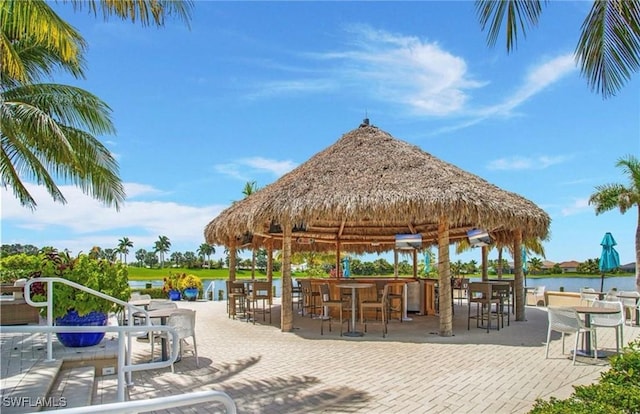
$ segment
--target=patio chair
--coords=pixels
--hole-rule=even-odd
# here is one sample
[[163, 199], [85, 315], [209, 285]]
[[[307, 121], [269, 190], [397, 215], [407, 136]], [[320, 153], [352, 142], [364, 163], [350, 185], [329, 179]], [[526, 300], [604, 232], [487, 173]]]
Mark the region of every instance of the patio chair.
[[547, 340], [545, 352], [545, 359], [548, 359], [551, 336], [552, 331], [561, 333], [562, 339], [562, 354], [565, 355], [565, 334], [575, 334], [575, 339], [573, 357], [573, 366], [575, 363], [580, 335], [584, 335], [590, 333], [594, 354], [594, 359], [597, 360], [597, 344], [596, 329], [593, 327], [586, 327], [583, 321], [573, 308], [555, 307], [548, 307], [548, 327]]
[[593, 307], [602, 307], [619, 309], [619, 313], [603, 315], [592, 315], [591, 320], [591, 326], [598, 328], [614, 328], [616, 332], [616, 352], [620, 353], [620, 344], [623, 343], [623, 328], [625, 324], [624, 308], [621, 302], [617, 301], [605, 301], [597, 300], [593, 302]]
[[321, 335], [323, 335], [323, 326], [325, 321], [329, 321], [329, 330], [331, 333], [332, 327], [331, 323], [333, 319], [332, 315], [335, 309], [338, 313], [340, 322], [340, 337], [343, 333], [342, 326], [345, 321], [348, 323], [349, 319], [343, 317], [345, 309], [348, 303], [340, 299], [333, 299], [331, 296], [329, 284], [320, 284], [320, 293], [321, 307], [323, 310], [323, 314], [321, 317]]
[[[627, 314], [630, 315], [628, 319], [631, 325], [633, 324], [635, 316], [634, 317], [637, 306], [640, 306], [640, 292], [634, 291], [621, 291], [618, 295], [619, 300], [623, 305], [625, 317], [625, 324], [627, 319]], [[635, 321], [637, 325], [639, 321]]]
[[397, 313], [399, 321], [402, 322], [403, 318], [405, 303], [405, 298], [404, 294], [405, 282], [390, 282], [389, 284], [390, 286], [388, 290], [388, 305], [387, 303], [388, 316], [387, 320], [391, 320], [391, 313]]
[[[253, 284], [253, 288], [248, 297], [248, 301], [249, 303], [245, 311], [247, 315], [247, 323], [252, 317], [254, 325], [256, 321], [256, 313], [262, 313], [263, 317], [263, 321], [266, 321], [266, 314], [269, 313], [269, 323], [272, 323], [271, 311], [272, 301], [272, 282], [266, 281], [255, 281]], [[262, 307], [259, 307], [259, 303], [261, 303]]]
[[235, 319], [236, 315], [240, 313], [246, 316], [247, 300], [247, 294], [244, 283], [240, 282], [227, 280], [226, 282], [227, 298], [227, 307], [228, 317]]
[[599, 299], [599, 296], [593, 288], [581, 288], [580, 291], [580, 304], [583, 305], [590, 306], [594, 303], [592, 302]]
[[493, 297], [499, 298], [500, 302], [496, 307], [496, 311], [498, 314], [501, 323], [501, 327], [504, 327], [504, 315], [507, 314], [507, 323], [510, 327], [511, 302], [511, 294], [510, 285], [506, 284], [499, 284], [495, 283], [497, 284], [492, 284], [492, 293]]
[[527, 304], [529, 304], [529, 299], [533, 299], [534, 303], [534, 306], [538, 306], [539, 302], [542, 301], [544, 307], [546, 304], [545, 290], [546, 290], [545, 286], [538, 286], [533, 289], [528, 291], [527, 292]]
[[[196, 361], [196, 368], [199, 364], [195, 332], [195, 311], [188, 309], [179, 309], [170, 315], [167, 321], [167, 325], [177, 331], [179, 343], [179, 354], [178, 361], [182, 356], [182, 352], [184, 347], [189, 345], [186, 339], [190, 337], [192, 338], [192, 344], [191, 344]], [[156, 341], [164, 339], [169, 341], [174, 337], [168, 332], [162, 332], [154, 335], [154, 340]], [[175, 372], [173, 363], [171, 366], [172, 372]]]
[[319, 306], [319, 299], [320, 294], [319, 291], [314, 290], [310, 279], [300, 279], [300, 282], [302, 290], [302, 298], [303, 302], [302, 307], [302, 315], [304, 316], [306, 310], [311, 318], [312, 317], [317, 314]]
[[292, 309], [293, 311], [294, 301], [297, 306], [299, 310], [302, 308], [303, 297], [302, 288], [301, 282], [299, 280], [295, 280], [295, 283], [292, 284]]
[[[498, 311], [501, 301], [500, 297], [492, 295], [492, 287], [490, 283], [482, 282], [473, 282], [468, 284], [468, 331], [470, 328], [470, 320], [475, 318], [477, 327], [484, 326], [484, 322], [487, 322], [486, 328], [488, 333], [491, 327], [491, 321], [494, 317], [492, 315], [492, 307], [495, 304]], [[500, 328], [500, 324], [497, 318], [501, 317], [497, 311], [495, 315], [498, 331]], [[474, 304], [476, 307], [475, 317], [472, 313], [471, 309]]]
[[[390, 287], [390, 284], [386, 283], [383, 288], [382, 293], [376, 300], [372, 299], [362, 298], [360, 302], [360, 317], [361, 323], [364, 327], [364, 331], [367, 332], [367, 320], [365, 317], [365, 312], [373, 310], [375, 311], [375, 317], [377, 320], [377, 313], [380, 312], [381, 318], [383, 338], [385, 338], [387, 333], [387, 319], [389, 302], [388, 295]], [[376, 291], [376, 297], [377, 295], [377, 289], [374, 287]]]

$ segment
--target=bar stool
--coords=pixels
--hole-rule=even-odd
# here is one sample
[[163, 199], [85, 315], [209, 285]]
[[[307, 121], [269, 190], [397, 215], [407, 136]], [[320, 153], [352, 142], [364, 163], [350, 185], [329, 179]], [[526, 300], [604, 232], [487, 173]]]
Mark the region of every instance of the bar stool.
[[320, 309], [319, 303], [320, 297], [320, 291], [314, 291], [310, 279], [300, 279], [300, 284], [301, 284], [303, 304], [302, 305], [302, 313], [303, 317], [306, 309], [310, 317], [313, 317], [314, 314], [318, 314], [315, 312]]
[[[388, 309], [389, 320], [392, 312], [399, 312], [399, 319], [402, 323], [403, 319], [404, 309], [405, 304], [404, 289], [405, 285], [404, 282], [389, 282], [388, 284], [389, 286], [387, 294], [388, 306], [387, 311]], [[395, 300], [397, 306], [393, 306]]]

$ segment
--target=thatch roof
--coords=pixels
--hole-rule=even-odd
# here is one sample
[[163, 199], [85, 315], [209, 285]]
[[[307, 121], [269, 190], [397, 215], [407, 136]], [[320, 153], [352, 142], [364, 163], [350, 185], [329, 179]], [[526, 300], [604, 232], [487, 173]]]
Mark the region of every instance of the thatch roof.
[[425, 245], [437, 244], [437, 228], [439, 219], [444, 216], [448, 218], [451, 242], [463, 239], [470, 228], [487, 229], [494, 239], [506, 243], [512, 240], [514, 230], [521, 230], [524, 237], [546, 237], [550, 223], [550, 217], [532, 202], [514, 193], [503, 190], [479, 177], [435, 157], [416, 146], [396, 139], [386, 132], [365, 123], [358, 128], [345, 134], [335, 143], [271, 184], [224, 210], [205, 227], [205, 238], [208, 243], [229, 246], [234, 237], [237, 245], [250, 243], [255, 247], [264, 246], [269, 239], [277, 250], [281, 245], [282, 235], [279, 222], [299, 223], [293, 234], [292, 250], [334, 250], [338, 239], [342, 250], [359, 253], [388, 251], [393, 248], [396, 234], [421, 233]]

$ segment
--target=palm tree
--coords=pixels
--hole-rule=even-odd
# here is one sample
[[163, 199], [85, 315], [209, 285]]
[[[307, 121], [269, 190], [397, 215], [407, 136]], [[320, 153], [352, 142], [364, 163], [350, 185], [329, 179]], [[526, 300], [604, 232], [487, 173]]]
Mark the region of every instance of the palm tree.
[[135, 252], [136, 261], [137, 259], [139, 266], [143, 266], [145, 258], [147, 254], [147, 251], [144, 249], [140, 249]]
[[168, 252], [170, 248], [171, 244], [167, 236], [159, 236], [159, 240], [154, 243], [154, 250], [159, 256], [160, 268], [163, 268], [164, 262], [164, 254]]
[[133, 248], [133, 243], [128, 237], [124, 237], [121, 239], [119, 239], [118, 248], [119, 253], [124, 256], [124, 262], [126, 265], [127, 261], [127, 256], [129, 252], [129, 248]]
[[[640, 3], [636, 0], [596, 0], [582, 25], [582, 32], [575, 51], [576, 59], [581, 68], [582, 75], [586, 77], [589, 87], [606, 98], [615, 95], [631, 77], [633, 73], [640, 71]], [[476, 11], [483, 31], [488, 25], [487, 41], [490, 46], [495, 45], [502, 26], [505, 26], [507, 51], [511, 52], [516, 47], [519, 33], [525, 36], [527, 29], [538, 24], [544, 2], [540, 0], [476, 0]]]
[[202, 243], [197, 250], [199, 254], [202, 258], [204, 262], [204, 257], [206, 256], [208, 261], [210, 261], [210, 256], [215, 253], [215, 248], [211, 245], [206, 243]]
[[532, 257], [528, 262], [529, 268], [530, 273], [534, 274], [539, 273], [542, 269], [543, 264], [541, 259], [536, 257]]
[[184, 260], [183, 254], [180, 252], [172, 252], [170, 256], [170, 261], [173, 262], [176, 267], [180, 267], [181, 264]]
[[623, 173], [628, 176], [629, 182], [628, 187], [621, 184], [608, 184], [597, 186], [596, 191], [590, 197], [589, 204], [595, 206], [596, 215], [618, 208], [622, 214], [635, 207], [638, 209], [638, 215], [635, 238], [636, 258], [636, 288], [640, 292], [640, 161], [634, 155], [629, 155], [618, 160], [615, 166], [622, 169]]
[[[83, 78], [83, 55], [86, 45], [81, 35], [65, 22], [42, 0], [3, 0], [0, 4], [0, 119], [1, 131], [0, 178], [11, 190], [23, 206], [34, 210], [37, 204], [22, 180], [31, 180], [44, 187], [55, 201], [65, 203], [65, 199], [55, 182], [56, 178], [71, 182], [80, 188], [83, 192], [108, 205], [119, 209], [125, 198], [124, 188], [118, 174], [118, 166], [114, 157], [94, 136], [116, 132], [110, 118], [111, 110], [104, 102], [83, 89], [62, 85], [38, 83], [43, 76], [49, 77], [57, 70], [62, 69], [76, 78]], [[146, 0], [123, 2], [104, 0], [72, 3], [77, 10], [87, 6], [95, 15], [100, 8], [105, 18], [114, 15], [123, 19], [140, 20], [144, 26], [151, 21], [158, 26], [163, 26], [165, 16], [175, 14], [188, 21], [191, 2]]]

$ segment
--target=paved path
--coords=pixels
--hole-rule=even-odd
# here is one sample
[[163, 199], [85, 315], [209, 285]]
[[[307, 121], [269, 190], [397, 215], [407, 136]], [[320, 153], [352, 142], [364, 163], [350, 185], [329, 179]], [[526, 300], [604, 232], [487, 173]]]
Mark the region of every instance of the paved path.
[[[581, 359], [574, 367], [567, 355], [562, 356], [560, 334], [553, 334], [549, 360], [544, 358], [548, 314], [544, 308], [526, 307], [527, 322], [511, 322], [511, 326], [489, 333], [474, 326], [467, 330], [467, 305], [455, 306], [454, 337], [438, 337], [438, 318], [431, 316], [414, 316], [411, 322], [391, 321], [387, 338], [383, 339], [380, 325], [371, 325], [363, 338], [339, 337], [339, 324], [333, 324], [333, 331], [320, 336], [320, 321], [307, 317], [295, 316], [293, 333], [284, 333], [279, 330], [280, 316], [278, 302], [270, 325], [259, 319], [256, 325], [226, 317], [224, 302], [180, 302], [179, 306], [197, 310], [197, 341], [200, 365], [196, 368], [193, 356], [187, 351], [182, 360], [175, 364], [175, 374], [169, 369], [136, 373], [130, 395], [131, 400], [213, 389], [226, 392], [235, 400], [239, 413], [527, 413], [537, 398], [566, 397], [573, 391], [572, 384], [594, 383], [608, 366], [605, 360], [594, 363], [592, 359]], [[599, 349], [615, 350], [614, 329], [601, 329], [598, 333]], [[176, 412], [220, 412], [220, 406], [193, 406]], [[149, 359], [149, 344], [138, 343], [134, 346], [136, 357]], [[640, 328], [625, 326], [625, 343], [640, 334]], [[567, 337], [566, 352], [573, 348], [573, 337]]]

